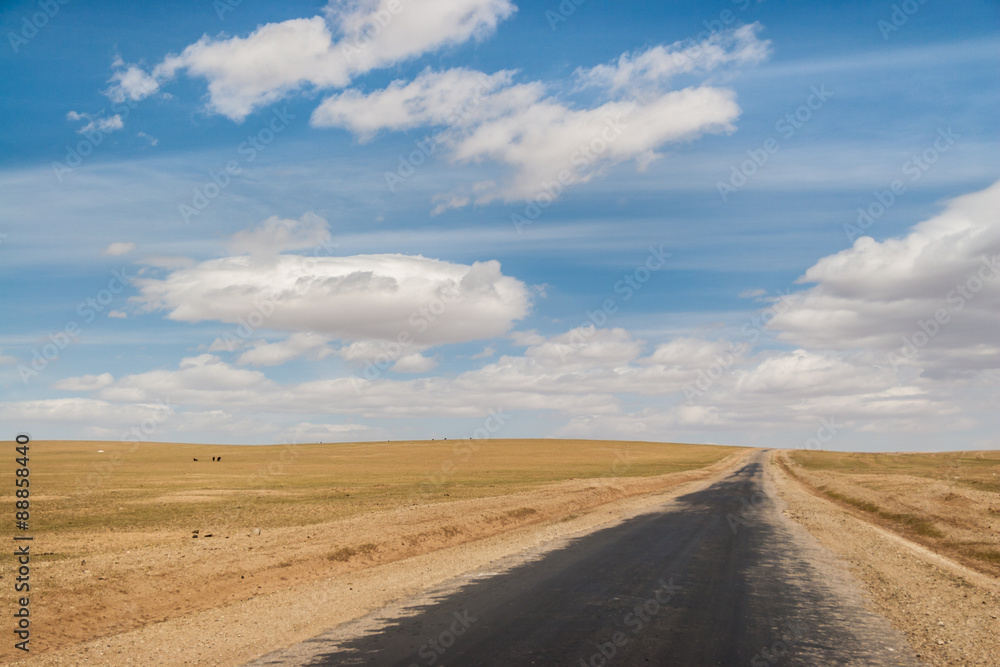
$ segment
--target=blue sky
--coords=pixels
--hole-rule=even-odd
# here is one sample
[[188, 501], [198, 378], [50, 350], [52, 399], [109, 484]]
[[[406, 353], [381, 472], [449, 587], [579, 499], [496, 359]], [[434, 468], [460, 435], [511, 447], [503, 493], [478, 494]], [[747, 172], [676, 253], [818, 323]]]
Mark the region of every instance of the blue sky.
[[321, 3], [84, 3], [7, 2], [0, 12], [4, 134], [0, 135], [0, 272], [6, 316], [0, 324], [0, 420], [35, 437], [243, 443], [477, 437], [590, 437], [868, 450], [997, 448], [1000, 282], [991, 271], [1000, 252], [1000, 138], [995, 117], [1000, 101], [1000, 5], [995, 2], [714, 2], [630, 3], [491, 0], [380, 0]]

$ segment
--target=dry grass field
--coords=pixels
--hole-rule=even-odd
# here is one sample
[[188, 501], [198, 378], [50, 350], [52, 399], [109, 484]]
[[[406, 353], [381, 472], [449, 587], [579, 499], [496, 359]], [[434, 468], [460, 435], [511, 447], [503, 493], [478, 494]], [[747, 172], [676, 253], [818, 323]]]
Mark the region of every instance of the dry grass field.
[[632, 442], [492, 440], [330, 444], [306, 444], [290, 446], [232, 446], [153, 443], [135, 447], [109, 442], [33, 442], [31, 452], [34, 533], [61, 535], [69, 532], [132, 531], [171, 532], [210, 526], [235, 529], [305, 526], [415, 503], [427, 503], [503, 495], [567, 479], [646, 476], [689, 470], [710, 465], [735, 450], [723, 447]]
[[1000, 451], [953, 452], [922, 454], [872, 454], [811, 451], [796, 451], [788, 456], [792, 464], [790, 472], [815, 490], [880, 524], [988, 574], [1000, 575]]
[[[32, 562], [33, 654], [64, 647], [371, 566], [486, 537], [535, 522], [557, 521], [616, 498], [661, 490], [744, 450], [740, 448], [656, 443], [565, 440], [491, 440], [248, 446], [96, 442], [32, 442], [30, 452]], [[3, 559], [0, 576], [8, 582], [15, 576], [11, 559]], [[12, 484], [2, 498], [6, 506], [13, 507]], [[6, 614], [13, 601], [6, 595], [1, 609]], [[17, 658], [4, 646], [1, 659]], [[4, 531], [10, 540], [13, 516]]]

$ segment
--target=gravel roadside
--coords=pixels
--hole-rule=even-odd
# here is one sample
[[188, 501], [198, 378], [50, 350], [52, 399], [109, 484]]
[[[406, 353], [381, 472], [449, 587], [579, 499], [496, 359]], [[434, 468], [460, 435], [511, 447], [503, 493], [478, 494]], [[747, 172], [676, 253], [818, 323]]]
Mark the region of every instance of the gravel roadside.
[[794, 466], [782, 452], [773, 452], [768, 474], [785, 504], [787, 516], [805, 527], [823, 545], [846, 561], [850, 570], [864, 585], [867, 605], [904, 633], [920, 659], [932, 665], [1000, 666], [1000, 582], [860, 519], [813, 493], [773, 463], [778, 456], [788, 465]]

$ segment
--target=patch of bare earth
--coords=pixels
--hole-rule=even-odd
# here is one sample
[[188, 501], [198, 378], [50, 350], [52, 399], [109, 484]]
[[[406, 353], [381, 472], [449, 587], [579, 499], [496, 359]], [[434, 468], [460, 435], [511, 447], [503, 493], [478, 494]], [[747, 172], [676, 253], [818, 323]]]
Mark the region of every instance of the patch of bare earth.
[[[46, 665], [238, 665], [266, 653], [312, 637], [326, 629], [361, 616], [388, 603], [537, 544], [572, 533], [589, 530], [707, 483], [745, 458], [742, 451], [704, 469], [650, 477], [573, 480], [503, 496], [398, 508], [318, 525], [235, 534], [172, 534], [109, 533], [82, 538], [94, 543], [76, 546], [89, 554], [85, 561], [68, 557], [39, 563], [34, 570], [32, 659], [15, 664]], [[3, 645], [5, 663], [21, 657]], [[73, 544], [63, 545], [72, 554]]]
[[[768, 468], [781, 497], [787, 504], [789, 517], [804, 525], [823, 545], [845, 559], [864, 586], [869, 606], [905, 633], [920, 659], [934, 665], [1000, 665], [1000, 580], [990, 574], [969, 567], [916, 542], [898, 533], [909, 530], [904, 523], [897, 533], [875, 524], [888, 522], [872, 512], [830, 498], [817, 489], [825, 487], [854, 500], [882, 507], [890, 514], [916, 513], [935, 496], [950, 493], [923, 479], [919, 488], [905, 478], [880, 479], [876, 492], [865, 475], [856, 480], [834, 474], [809, 472], [792, 462], [784, 452], [775, 452]], [[985, 541], [987, 534], [977, 532], [978, 520], [971, 517], [986, 510], [977, 505], [972, 491], [960, 493], [967, 502], [948, 497], [948, 522], [937, 515], [933, 525], [962, 534], [965, 530]]]

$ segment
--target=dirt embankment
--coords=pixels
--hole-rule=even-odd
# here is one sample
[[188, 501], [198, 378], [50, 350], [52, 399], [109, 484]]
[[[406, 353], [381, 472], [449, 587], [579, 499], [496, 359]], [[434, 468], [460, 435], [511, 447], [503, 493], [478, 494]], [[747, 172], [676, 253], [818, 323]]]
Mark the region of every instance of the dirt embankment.
[[[789, 517], [804, 525], [822, 544], [847, 561], [851, 570], [863, 583], [872, 608], [889, 619], [894, 626], [903, 631], [922, 660], [935, 665], [1000, 665], [1000, 581], [994, 576], [975, 570], [876, 524], [884, 521], [875, 513], [846, 507], [818, 492], [813, 485], [839, 484], [837, 493], [863, 495], [858, 486], [850, 487], [848, 480], [835, 481], [832, 477], [809, 473], [790, 461], [786, 454], [776, 451], [772, 456], [781, 464], [768, 466], [781, 498], [787, 503]], [[883, 500], [870, 494], [857, 500], [874, 503]], [[786, 470], [790, 470], [798, 479], [792, 477]]]
[[[654, 477], [572, 480], [510, 495], [400, 508], [319, 525], [236, 534], [200, 534], [198, 538], [112, 533], [88, 538], [100, 543], [83, 562], [64, 559], [40, 564], [36, 571], [39, 585], [31, 603], [37, 608], [30, 664], [198, 664], [211, 665], [236, 664], [313, 635], [389, 602], [544, 540], [593, 527], [624, 513], [656, 502], [729, 468], [748, 454], [741, 452], [704, 469]], [[4, 661], [19, 659], [4, 647]]]

